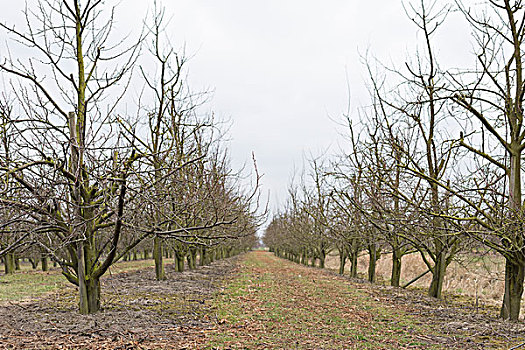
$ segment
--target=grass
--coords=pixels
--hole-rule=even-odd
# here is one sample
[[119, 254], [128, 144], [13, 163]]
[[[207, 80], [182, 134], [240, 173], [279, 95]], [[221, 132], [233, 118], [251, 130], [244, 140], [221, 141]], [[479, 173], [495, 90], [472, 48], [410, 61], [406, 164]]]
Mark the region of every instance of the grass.
[[68, 285], [69, 283], [57, 270], [47, 272], [27, 271], [18, 272], [14, 274], [0, 276], [0, 302], [11, 301], [19, 301], [36, 298], [43, 295]]
[[221, 331], [213, 335], [210, 347], [215, 348], [292, 348], [296, 349], [321, 348], [391, 349], [412, 348], [439, 349], [437, 345], [430, 343], [417, 335], [433, 332], [423, 322], [387, 305], [379, 303], [366, 294], [353, 288], [347, 281], [329, 273], [324, 273], [317, 269], [310, 269], [275, 257], [269, 253], [256, 251], [247, 255], [238, 275], [215, 301], [219, 323], [223, 325]]
[[[55, 291], [72, 286], [60, 272], [60, 270], [55, 268], [45, 272], [31, 269], [29, 264], [21, 264], [21, 270], [9, 275], [0, 275], [0, 302], [17, 302], [34, 299]], [[136, 260], [138, 261], [118, 262], [112, 266], [106, 275], [132, 271], [153, 266], [153, 260]]]
[[[504, 289], [504, 261], [501, 256], [490, 254], [477, 255], [473, 254], [464, 254], [457, 256], [448, 268], [444, 281], [443, 292], [446, 298], [455, 298], [459, 294], [470, 299], [469, 304], [474, 300], [481, 306], [496, 309], [500, 307]], [[401, 284], [405, 283], [428, 269], [417, 252], [403, 257], [403, 263], [401, 279]], [[378, 283], [388, 284], [390, 279], [392, 265], [391, 254], [383, 254], [377, 264], [376, 274], [378, 278]], [[358, 262], [358, 272], [360, 277], [366, 278], [368, 267], [368, 255], [363, 253]], [[432, 274], [428, 274], [409, 287], [426, 290], [430, 284]], [[333, 270], [337, 270], [339, 265], [339, 256], [331, 254], [327, 258], [326, 267]], [[349, 263], [347, 263], [344, 271], [348, 276]], [[525, 302], [521, 313], [525, 315]]]

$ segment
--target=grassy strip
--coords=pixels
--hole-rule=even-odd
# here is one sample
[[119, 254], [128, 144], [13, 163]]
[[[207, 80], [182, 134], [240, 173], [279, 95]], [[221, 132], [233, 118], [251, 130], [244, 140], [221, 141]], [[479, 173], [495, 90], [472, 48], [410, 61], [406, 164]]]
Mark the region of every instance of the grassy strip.
[[[25, 268], [14, 274], [0, 276], [0, 302], [18, 302], [26, 300], [38, 298], [48, 293], [53, 292], [71, 285], [62, 275], [59, 269], [54, 269], [44, 272], [36, 270], [29, 270]], [[112, 266], [106, 275], [133, 271], [148, 267], [154, 266], [153, 260], [136, 260], [138, 261], [118, 262]]]
[[323, 273], [319, 270], [303, 267], [275, 257], [266, 252], [254, 252], [247, 255], [239, 274], [216, 300], [219, 322], [223, 324], [220, 331], [212, 336], [211, 348], [283, 348], [306, 349], [311, 348], [336, 349], [345, 348], [368, 349], [440, 349], [431, 339], [422, 335], [432, 333], [424, 323], [388, 305], [382, 305], [366, 294], [352, 288], [347, 281], [331, 274]]

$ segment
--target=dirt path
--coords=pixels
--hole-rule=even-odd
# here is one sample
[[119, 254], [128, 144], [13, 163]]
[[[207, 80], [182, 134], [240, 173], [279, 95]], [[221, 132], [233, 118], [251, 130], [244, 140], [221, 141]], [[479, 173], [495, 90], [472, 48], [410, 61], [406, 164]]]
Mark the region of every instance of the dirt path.
[[[395, 298], [392, 290], [386, 290], [365, 284], [352, 282], [329, 271], [306, 267], [277, 258], [271, 253], [257, 251], [246, 255], [237, 276], [224, 291], [217, 301], [220, 330], [210, 336], [212, 348], [285, 349], [462, 349], [509, 348], [517, 339], [504, 345], [501, 339], [493, 337], [480, 337], [476, 329], [447, 329], [439, 318], [428, 313], [420, 313], [420, 304], [414, 304], [407, 296]], [[441, 310], [439, 303], [432, 306]]]

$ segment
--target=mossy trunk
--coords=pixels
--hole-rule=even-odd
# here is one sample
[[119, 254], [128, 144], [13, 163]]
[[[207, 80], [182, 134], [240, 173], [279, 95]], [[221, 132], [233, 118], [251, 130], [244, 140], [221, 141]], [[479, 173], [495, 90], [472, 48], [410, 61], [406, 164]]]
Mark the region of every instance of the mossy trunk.
[[190, 250], [191, 262], [191, 266], [188, 268], [192, 269], [196, 269], [197, 263], [197, 248], [191, 248]]
[[98, 312], [100, 309], [100, 279], [92, 275], [86, 276], [86, 271], [90, 271], [92, 262], [93, 253], [89, 246], [83, 242], [79, 242], [77, 248], [77, 255], [78, 259], [77, 264], [78, 288], [79, 296], [79, 310], [80, 314], [90, 314]]
[[159, 280], [165, 280], [165, 274], [163, 260], [163, 249], [162, 240], [160, 237], [156, 236], [154, 238], [153, 256], [155, 261], [155, 267], [156, 279]]
[[31, 264], [33, 270], [37, 269], [38, 265], [38, 260], [35, 258], [29, 258], [29, 260]]
[[174, 270], [177, 272], [181, 272], [178, 270], [179, 264], [178, 259], [179, 261], [179, 259], [177, 254], [173, 254], [174, 264]]
[[14, 259], [15, 263], [15, 270], [20, 270], [20, 258], [16, 256], [15, 257]]
[[79, 283], [80, 295], [80, 305], [79, 309], [81, 314], [90, 314], [98, 312], [100, 309], [100, 280], [97, 278], [91, 278], [83, 283]]
[[145, 248], [143, 252], [144, 260], [150, 259], [149, 258], [149, 251], [146, 249]]
[[48, 266], [48, 257], [44, 255], [42, 255], [41, 258], [41, 263], [42, 271], [48, 271], [49, 267]]
[[200, 266], [203, 266], [207, 264], [207, 258], [208, 252], [206, 248], [202, 248], [200, 254]]
[[442, 251], [437, 254], [434, 266], [432, 270], [432, 280], [428, 291], [428, 295], [435, 298], [440, 299], [442, 298], [442, 293], [444, 278], [445, 276], [447, 263], [446, 262], [446, 256], [444, 251]]
[[185, 254], [179, 251], [176, 251], [174, 255], [177, 255], [177, 271], [179, 272], [183, 272], [184, 270], [184, 266]]
[[306, 252], [307, 251], [303, 249], [301, 252], [301, 258], [300, 263], [303, 265], [307, 265], [308, 263], [308, 257]]
[[5, 255], [4, 260], [4, 270], [6, 274], [11, 274], [15, 273], [15, 259], [14, 254], [10, 253], [9, 253]]
[[350, 277], [353, 278], [357, 278], [358, 252], [352, 251], [349, 253], [350, 271]]
[[402, 265], [402, 254], [400, 250], [398, 249], [394, 249], [392, 255], [392, 265], [391, 280], [390, 282], [391, 286], [398, 287], [400, 286], [401, 269]]
[[376, 282], [376, 270], [377, 260], [378, 260], [380, 256], [380, 252], [375, 244], [372, 244], [368, 246], [369, 259], [368, 276], [368, 280], [371, 284]]
[[523, 263], [519, 263], [519, 259], [510, 259], [506, 256], [505, 275], [505, 289], [503, 303], [500, 312], [500, 317], [514, 321], [518, 321], [520, 313], [521, 301], [523, 293], [523, 289], [525, 273], [525, 267]]
[[194, 268], [193, 265], [192, 256], [191, 254], [187, 254], [186, 257], [188, 268], [190, 270]]
[[339, 250], [339, 274], [342, 275], [344, 274], [345, 265], [346, 263], [346, 259], [347, 255], [345, 250], [343, 248]]
[[136, 250], [134, 250], [133, 253], [133, 259], [134, 261], [138, 260], [138, 254]]

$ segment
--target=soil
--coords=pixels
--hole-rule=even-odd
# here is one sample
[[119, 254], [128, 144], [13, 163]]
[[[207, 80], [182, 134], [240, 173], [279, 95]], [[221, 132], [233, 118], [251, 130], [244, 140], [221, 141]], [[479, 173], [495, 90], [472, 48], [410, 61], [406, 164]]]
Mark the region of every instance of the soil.
[[[195, 270], [176, 273], [171, 265], [166, 266], [167, 280], [156, 282], [153, 268], [106, 276], [103, 280], [102, 297], [102, 311], [94, 315], [78, 315], [76, 288], [66, 287], [41, 299], [0, 305], [0, 349], [120, 349], [287, 348], [291, 347], [308, 349], [349, 348], [360, 349], [372, 344], [374, 349], [425, 349], [429, 348], [466, 349], [509, 349], [525, 341], [525, 324], [501, 321], [497, 317], [497, 309], [476, 307], [475, 301], [451, 296], [442, 301], [427, 297], [424, 292], [370, 284], [365, 281], [345, 278], [329, 271], [298, 265], [276, 258], [269, 253], [257, 252], [245, 256], [222, 260]], [[336, 343], [334, 336], [337, 326], [342, 332]]]
[[499, 312], [498, 308], [476, 306], [475, 300], [461, 296], [448, 295], [444, 300], [438, 300], [427, 296], [424, 290], [405, 289], [371, 284], [364, 280], [356, 279], [350, 279], [356, 288], [365, 292], [379, 302], [386, 305], [393, 305], [397, 308], [404, 310], [406, 314], [416, 317], [436, 330], [436, 334], [422, 334], [418, 337], [429, 339], [437, 343], [451, 343], [453, 349], [510, 349], [513, 345], [520, 349], [525, 349], [525, 323], [505, 321], [497, 317]]
[[[496, 308], [476, 307], [470, 298], [449, 296], [444, 301], [425, 296], [425, 291], [411, 290], [371, 284], [366, 281], [339, 275], [329, 270], [303, 266], [275, 257], [269, 253], [255, 252], [248, 256], [249, 262], [239, 270], [243, 283], [234, 287], [242, 296], [235, 299], [228, 297], [226, 320], [219, 333], [220, 342], [213, 343], [222, 349], [221, 344], [234, 349], [285, 349], [290, 343], [294, 349], [525, 349], [525, 324], [521, 322], [508, 322], [497, 318], [498, 312]], [[233, 317], [228, 316], [235, 310], [242, 310]], [[277, 303], [279, 311], [274, 310]]]
[[167, 280], [156, 282], [154, 269], [150, 268], [132, 272], [125, 272], [103, 278], [102, 285], [102, 311], [96, 314], [87, 316], [78, 314], [76, 290], [72, 287], [31, 302], [12, 303], [0, 307], [0, 349], [7, 349], [177, 349], [195, 349], [204, 338], [199, 335], [213, 329], [216, 325], [209, 302], [225, 279], [232, 275], [236, 265], [237, 258], [229, 258], [195, 270], [176, 273], [171, 265], [166, 266]]

